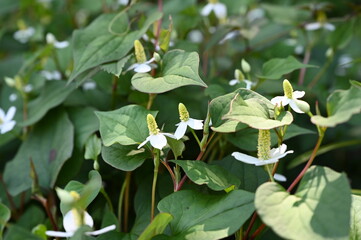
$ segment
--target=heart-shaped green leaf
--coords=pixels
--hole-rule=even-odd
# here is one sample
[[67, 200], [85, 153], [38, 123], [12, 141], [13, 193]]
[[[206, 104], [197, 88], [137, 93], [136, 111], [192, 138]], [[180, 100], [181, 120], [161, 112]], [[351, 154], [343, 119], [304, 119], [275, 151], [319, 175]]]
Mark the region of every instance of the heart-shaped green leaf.
[[182, 160], [175, 160], [171, 161], [174, 162], [180, 166], [181, 166], [190, 180], [199, 185], [205, 184], [213, 190], [218, 191], [225, 190], [233, 185], [237, 187], [240, 185], [240, 180], [232, 174], [223, 168], [219, 166], [215, 165], [210, 165], [206, 163], [200, 161]]
[[138, 144], [142, 142], [149, 136], [149, 132], [146, 119], [147, 114], [151, 114], [156, 115], [156, 112], [147, 110], [145, 108], [138, 105], [129, 105], [113, 111], [105, 112], [96, 112], [97, 117], [99, 118], [100, 126], [100, 132], [103, 142], [104, 146], [109, 146], [115, 143], [118, 143], [122, 145], [127, 145]]
[[150, 74], [146, 73], [138, 73], [134, 75], [132, 79], [132, 83], [133, 87], [142, 92], [149, 93], [161, 93], [165, 92], [184, 86], [191, 85], [195, 85], [204, 87], [208, 87], [202, 80], [199, 76], [198, 72], [199, 64], [199, 58], [198, 53], [194, 52], [189, 53], [182, 50], [173, 50], [166, 53], [162, 59], [163, 65], [160, 71], [160, 76], [153, 78]]
[[118, 144], [113, 145], [108, 147], [102, 147], [102, 156], [105, 162], [114, 167], [123, 171], [132, 171], [141, 166], [146, 159], [151, 157], [150, 152], [144, 150], [144, 148], [138, 150], [133, 146], [126, 146]]
[[351, 198], [351, 191], [349, 186], [347, 177], [328, 168], [316, 166], [309, 169], [304, 176], [295, 194], [291, 195], [284, 190], [282, 186], [274, 182], [269, 182], [262, 185], [257, 189], [255, 199], [255, 205], [258, 213], [264, 223], [280, 236], [286, 239], [311, 239], [315, 240], [328, 239], [349, 239]]
[[[222, 119], [228, 119], [244, 123], [253, 128], [258, 129], [271, 129], [282, 126], [291, 124], [293, 120], [293, 117], [291, 113], [287, 111], [284, 111], [279, 114], [275, 120], [274, 117], [274, 106], [268, 99], [253, 91], [247, 89], [241, 88], [233, 93], [233, 98], [228, 100], [231, 102], [229, 112]], [[232, 98], [232, 95], [227, 96]]]
[[227, 194], [207, 195], [193, 191], [186, 190], [175, 192], [161, 200], [158, 205], [159, 211], [170, 213], [174, 218], [170, 224], [171, 234], [171, 239], [176, 240], [190, 239], [205, 240], [214, 240], [223, 238], [229, 236], [239, 229], [251, 215], [254, 211], [253, 200], [253, 194], [242, 190], [234, 190]]
[[[70, 158], [73, 148], [74, 130], [73, 126], [65, 112], [60, 110], [53, 110], [43, 120], [38, 123], [21, 146], [14, 159], [6, 164], [4, 175], [4, 179], [8, 187], [9, 192], [14, 196], [32, 187], [32, 180], [30, 177], [30, 161], [33, 160], [40, 187], [49, 188], [53, 187], [57, 178], [59, 172], [65, 161]], [[15, 173], [22, 173], [20, 174], [13, 174]]]
[[139, 236], [138, 240], [146, 240], [151, 239], [155, 236], [163, 233], [168, 224], [172, 221], [173, 217], [168, 213], [159, 213], [152, 221], [140, 236]]
[[348, 121], [353, 115], [361, 112], [361, 83], [355, 81], [351, 81], [351, 87], [347, 90], [337, 90], [330, 95], [327, 100], [327, 111], [328, 117], [324, 117], [317, 115], [312, 117], [311, 121], [315, 124], [326, 127], [334, 127], [337, 125]]
[[270, 79], [278, 79], [282, 77], [283, 75], [291, 72], [297, 69], [314, 67], [318, 67], [317, 66], [306, 64], [301, 63], [296, 59], [292, 56], [290, 56], [286, 58], [275, 58], [270, 60], [263, 64], [262, 70], [262, 74], [258, 76], [259, 78]]
[[146, 18], [147, 19], [141, 29], [135, 31], [127, 32], [129, 25], [128, 16], [124, 10], [121, 14], [104, 14], [96, 19], [87, 27], [81, 30], [75, 30], [73, 36], [72, 43], [73, 41], [74, 70], [70, 76], [69, 81], [73, 80], [82, 73], [90, 69], [107, 62], [118, 60], [126, 56], [133, 47], [134, 41], [140, 38], [147, 30], [151, 24], [160, 19], [162, 13], [155, 12]]

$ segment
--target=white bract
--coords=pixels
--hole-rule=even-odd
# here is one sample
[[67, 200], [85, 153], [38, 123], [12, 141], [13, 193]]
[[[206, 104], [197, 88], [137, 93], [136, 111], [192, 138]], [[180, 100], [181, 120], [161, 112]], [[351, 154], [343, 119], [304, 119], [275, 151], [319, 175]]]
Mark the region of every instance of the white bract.
[[53, 47], [60, 49], [65, 48], [69, 46], [69, 42], [67, 41], [57, 41], [57, 40], [53, 34], [51, 33], [47, 33], [46, 36], [46, 40], [47, 44], [51, 44], [55, 46]]
[[189, 114], [184, 104], [180, 103], [178, 108], [181, 122], [175, 125], [178, 126], [174, 135], [175, 136], [177, 140], [181, 139], [184, 135], [187, 129], [187, 126], [195, 130], [199, 130], [203, 129], [203, 120], [199, 120], [195, 119], [189, 117]]
[[[246, 89], [249, 89], [250, 90], [253, 85], [254, 87], [255, 83], [246, 79], [243, 79], [245, 80], [241, 80], [246, 83]], [[240, 81], [237, 79], [233, 79], [229, 81], [229, 85], [232, 86], [233, 86], [241, 82], [242, 81]]]
[[276, 181], [282, 182], [286, 182], [287, 180], [287, 178], [283, 175], [276, 173], [275, 173], [273, 177]]
[[89, 81], [85, 82], [82, 86], [83, 90], [86, 91], [96, 89], [96, 82], [92, 81]]
[[[77, 229], [81, 227], [77, 218], [78, 217], [75, 209], [73, 209], [66, 213], [64, 217], [63, 222], [63, 226], [65, 230], [65, 232], [57, 231], [46, 231], [46, 235], [48, 236], [55, 237], [63, 237], [65, 238], [72, 237], [77, 230]], [[99, 230], [84, 233], [87, 235], [91, 235], [94, 236], [102, 234], [113, 230], [116, 229], [116, 225], [111, 225], [106, 227]], [[89, 225], [87, 226], [93, 227], [94, 223], [92, 217], [87, 213], [89, 212], [84, 211], [84, 214], [83, 219], [84, 225]]]
[[333, 31], [335, 30], [335, 26], [333, 24], [325, 22], [326, 23], [316, 22], [312, 22], [314, 23], [309, 23], [305, 25], [305, 29], [308, 31], [312, 31], [317, 30], [322, 28], [327, 30], [329, 31]]
[[276, 163], [280, 159], [290, 153], [292, 153], [295, 151], [291, 150], [286, 152], [287, 148], [287, 144], [282, 144], [280, 147], [271, 149], [270, 152], [270, 158], [268, 159], [259, 159], [255, 157], [251, 156], [238, 152], [233, 152], [232, 155], [235, 159], [243, 162], [249, 164], [253, 164], [257, 166], [259, 166]]
[[160, 150], [167, 145], [167, 140], [165, 136], [167, 136], [175, 139], [175, 136], [171, 134], [167, 133], [161, 133], [158, 127], [154, 117], [150, 114], [148, 114], [147, 117], [147, 123], [149, 131], [149, 135], [146, 139], [146, 140], [141, 143], [138, 147], [138, 149], [139, 149], [145, 145], [148, 141], [154, 148], [156, 148]]
[[290, 106], [295, 112], [300, 113], [305, 113], [305, 112], [301, 110], [299, 106], [307, 104], [308, 105], [306, 102], [297, 99], [304, 97], [305, 93], [304, 91], [293, 91], [292, 85], [290, 84], [288, 80], [284, 80], [283, 85], [285, 95], [283, 96], [278, 96], [271, 99], [271, 103], [279, 107], [281, 106], [285, 106], [289, 104]]
[[16, 112], [16, 107], [13, 106], [9, 108], [7, 113], [5, 115], [5, 113], [0, 107], [0, 133], [3, 134], [12, 130], [17, 122], [14, 120], [13, 119]]
[[201, 15], [203, 16], [207, 16], [213, 11], [218, 19], [224, 19], [227, 15], [227, 9], [225, 5], [221, 3], [217, 2], [210, 1], [201, 11]]
[[59, 71], [55, 70], [56, 71], [50, 71], [44, 70], [40, 72], [43, 77], [48, 80], [61, 80], [61, 73]]
[[138, 73], [146, 73], [150, 71], [154, 68], [155, 68], [154, 64], [151, 63], [156, 59], [152, 58], [151, 59], [145, 62], [141, 63], [135, 63], [130, 66], [127, 70], [133, 70]]
[[13, 36], [15, 40], [16, 40], [23, 44], [28, 42], [31, 37], [35, 34], [35, 29], [32, 27], [27, 27], [27, 28], [16, 31]]

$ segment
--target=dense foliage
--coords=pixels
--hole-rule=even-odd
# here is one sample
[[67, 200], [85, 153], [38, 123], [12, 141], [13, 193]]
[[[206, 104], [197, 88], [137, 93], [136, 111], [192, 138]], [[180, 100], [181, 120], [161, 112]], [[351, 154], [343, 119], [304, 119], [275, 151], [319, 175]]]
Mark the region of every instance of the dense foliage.
[[221, 239], [361, 239], [361, 114], [361, 27], [361, 6], [349, 1], [317, 2], [299, 1], [169, 0], [165, 1], [87, 0], [1, 0], [0, 5], [0, 203], [0, 239], [128, 239], [185, 239], [198, 240]]

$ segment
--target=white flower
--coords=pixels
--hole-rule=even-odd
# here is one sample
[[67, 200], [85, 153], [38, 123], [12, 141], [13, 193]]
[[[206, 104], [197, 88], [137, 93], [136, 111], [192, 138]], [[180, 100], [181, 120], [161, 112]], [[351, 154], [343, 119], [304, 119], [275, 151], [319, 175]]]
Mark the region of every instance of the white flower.
[[187, 129], [187, 126], [195, 130], [199, 130], [203, 129], [203, 120], [199, 120], [195, 119], [189, 117], [189, 113], [187, 109], [184, 104], [180, 103], [179, 104], [178, 108], [181, 122], [175, 125], [178, 126], [174, 135], [175, 136], [177, 140], [181, 139], [184, 135]]
[[199, 30], [195, 30], [197, 29], [190, 31], [187, 36], [188, 40], [190, 40], [192, 42], [196, 43], [200, 43], [202, 42], [204, 38], [202, 32]]
[[32, 91], [33, 90], [33, 86], [30, 84], [28, 84], [23, 87], [24, 92], [28, 93]]
[[213, 11], [218, 19], [224, 19], [227, 15], [227, 9], [225, 5], [221, 3], [217, 2], [209, 2], [201, 11], [201, 15], [203, 16], [207, 16]]
[[156, 134], [149, 134], [151, 135], [147, 137], [146, 140], [141, 143], [138, 147], [139, 150], [142, 146], [143, 146], [148, 142], [155, 148], [159, 149], [160, 150], [167, 145], [167, 140], [165, 136], [170, 137], [175, 139], [176, 138], [174, 135], [167, 133], [162, 133], [160, 132]]
[[118, 0], [118, 4], [121, 5], [128, 5], [129, 1], [130, 0]]
[[5, 113], [0, 107], [0, 133], [3, 134], [12, 130], [17, 122], [14, 120], [13, 119], [14, 116], [16, 111], [16, 107], [13, 106], [9, 108], [7, 113], [5, 115]]
[[314, 23], [309, 23], [305, 25], [305, 29], [308, 31], [312, 31], [317, 30], [323, 28], [330, 31], [334, 31], [335, 30], [335, 26], [332, 24], [325, 22], [326, 23], [316, 22], [312, 22]]
[[82, 86], [83, 90], [87, 91], [88, 90], [92, 90], [96, 88], [96, 82], [92, 81], [87, 81], [89, 82], [85, 82]]
[[[81, 227], [78, 222], [77, 219], [76, 214], [74, 214], [76, 210], [70, 210], [64, 217], [63, 222], [63, 226], [65, 230], [65, 232], [55, 231], [46, 231], [46, 235], [53, 237], [64, 237], [69, 238], [67, 237], [72, 237], [79, 227]], [[103, 228], [102, 229], [90, 232], [86, 232], [85, 234], [94, 236], [102, 234], [113, 230], [116, 229], [116, 225], [110, 225], [110, 226]], [[91, 216], [85, 211], [84, 212], [84, 224], [93, 227], [93, 220]]]
[[67, 41], [63, 41], [59, 42], [52, 33], [47, 33], [46, 36], [46, 40], [47, 44], [53, 44], [55, 47], [56, 48], [60, 49], [65, 48], [69, 46], [69, 42]]
[[285, 95], [283, 96], [278, 96], [271, 99], [271, 103], [277, 106], [285, 106], [289, 104], [290, 106], [295, 112], [300, 113], [305, 113], [305, 112], [301, 110], [300, 106], [307, 105], [308, 105], [308, 103], [297, 99], [304, 97], [305, 93], [304, 91], [293, 91], [292, 85], [291, 85], [287, 79], [286, 78], [283, 82], [283, 87]]
[[152, 58], [151, 59], [145, 62], [141, 63], [135, 63], [130, 66], [127, 70], [133, 70], [138, 73], [146, 73], [150, 71], [154, 68], [155, 68], [154, 64], [150, 64], [156, 59]]
[[160, 150], [167, 145], [167, 140], [165, 136], [167, 136], [175, 139], [175, 136], [171, 134], [167, 133], [161, 133], [159, 129], [158, 128], [157, 124], [153, 115], [149, 114], [147, 116], [147, 123], [149, 131], [149, 135], [146, 139], [146, 140], [141, 143], [138, 147], [138, 150], [148, 142], [150, 142], [153, 147], [158, 149]]
[[16, 40], [23, 44], [28, 42], [31, 37], [35, 34], [35, 29], [32, 27], [27, 27], [27, 28], [16, 31], [13, 36], [15, 40]]
[[12, 102], [16, 101], [18, 97], [16, 93], [12, 93], [11, 95], [10, 93], [9, 100]]
[[287, 148], [287, 144], [282, 144], [280, 147], [271, 149], [270, 152], [270, 158], [264, 160], [238, 152], [233, 152], [232, 155], [235, 159], [243, 162], [249, 164], [253, 164], [257, 166], [260, 166], [274, 163], [279, 162], [277, 161], [290, 153], [292, 153], [295, 151], [291, 150], [286, 152]]
[[56, 71], [50, 71], [44, 70], [40, 72], [43, 77], [45, 77], [45, 79], [50, 80], [61, 80], [61, 74], [60, 72], [55, 70]]
[[287, 180], [287, 178], [283, 175], [276, 173], [275, 173], [273, 177], [276, 181], [282, 182], [286, 182]]
[[[246, 79], [243, 79], [245, 80], [241, 80], [246, 83], [246, 89], [249, 89], [250, 90], [253, 85], [254, 87], [255, 83]], [[232, 86], [233, 86], [241, 82], [242, 81], [240, 81], [237, 79], [233, 79], [229, 81], [229, 85]]]

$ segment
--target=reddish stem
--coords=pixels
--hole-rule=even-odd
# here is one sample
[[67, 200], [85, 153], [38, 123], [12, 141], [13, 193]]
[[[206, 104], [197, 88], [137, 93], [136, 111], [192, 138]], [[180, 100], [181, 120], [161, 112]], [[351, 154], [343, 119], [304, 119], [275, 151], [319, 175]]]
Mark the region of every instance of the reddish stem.
[[[303, 85], [304, 80], [306, 72], [306, 68], [302, 68], [300, 71], [298, 82], [298, 85]], [[303, 64], [308, 64], [309, 60], [310, 60], [311, 52], [311, 48], [307, 47], [304, 57]]]

